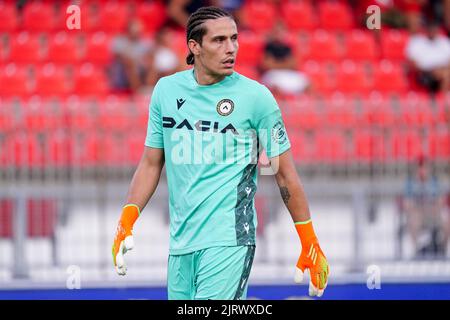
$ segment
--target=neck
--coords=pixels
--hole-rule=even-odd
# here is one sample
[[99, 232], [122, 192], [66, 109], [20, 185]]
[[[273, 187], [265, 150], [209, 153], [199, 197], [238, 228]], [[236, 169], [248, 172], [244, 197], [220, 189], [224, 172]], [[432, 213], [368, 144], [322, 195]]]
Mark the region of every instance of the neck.
[[225, 77], [225, 75], [215, 75], [207, 73], [200, 65], [196, 64], [195, 66], [194, 64], [194, 76], [196, 80], [199, 85], [211, 85], [218, 82], [222, 81]]

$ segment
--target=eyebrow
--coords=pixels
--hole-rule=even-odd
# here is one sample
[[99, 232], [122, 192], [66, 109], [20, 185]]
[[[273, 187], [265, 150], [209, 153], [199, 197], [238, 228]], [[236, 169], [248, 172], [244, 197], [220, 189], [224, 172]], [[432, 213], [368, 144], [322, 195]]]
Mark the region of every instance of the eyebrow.
[[[224, 35], [218, 35], [213, 37], [212, 36], [212, 40], [220, 39], [224, 39], [228, 37]], [[234, 33], [236, 34], [231, 35], [231, 39], [233, 37], [237, 37], [238, 35], [238, 33]]]

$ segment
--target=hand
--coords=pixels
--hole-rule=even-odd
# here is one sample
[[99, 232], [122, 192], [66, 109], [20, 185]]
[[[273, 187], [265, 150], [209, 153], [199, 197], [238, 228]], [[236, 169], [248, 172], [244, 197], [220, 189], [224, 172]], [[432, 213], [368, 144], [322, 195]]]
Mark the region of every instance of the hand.
[[124, 258], [124, 254], [128, 251], [133, 249], [134, 245], [132, 230], [134, 224], [140, 213], [139, 207], [133, 204], [128, 205], [124, 206], [122, 214], [118, 224], [117, 229], [112, 248], [113, 261], [116, 271], [120, 275], [126, 275], [127, 269]]
[[329, 273], [329, 266], [327, 260], [318, 243], [312, 243], [308, 246], [302, 248], [302, 251], [297, 263], [295, 277], [294, 281], [297, 283], [301, 283], [303, 281], [304, 271], [309, 268], [311, 280], [309, 286], [309, 296], [315, 296], [320, 297], [322, 296], [327, 285]]
[[126, 262], [125, 264], [124, 255], [127, 251], [132, 250], [134, 246], [134, 242], [133, 237], [131, 230], [130, 229], [128, 233], [124, 228], [120, 220], [117, 230], [112, 249], [113, 259], [114, 264], [116, 271], [119, 275], [125, 275], [127, 271]]

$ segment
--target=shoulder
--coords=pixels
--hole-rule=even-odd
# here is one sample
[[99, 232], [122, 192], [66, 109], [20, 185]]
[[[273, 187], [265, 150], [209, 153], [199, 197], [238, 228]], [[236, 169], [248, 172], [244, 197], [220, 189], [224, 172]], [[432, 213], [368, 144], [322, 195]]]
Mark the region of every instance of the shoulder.
[[237, 79], [237, 83], [241, 88], [245, 88], [244, 90], [250, 94], [256, 99], [265, 98], [271, 96], [272, 96], [272, 94], [268, 88], [266, 86], [259, 82], [236, 72], [234, 74], [236, 75]]

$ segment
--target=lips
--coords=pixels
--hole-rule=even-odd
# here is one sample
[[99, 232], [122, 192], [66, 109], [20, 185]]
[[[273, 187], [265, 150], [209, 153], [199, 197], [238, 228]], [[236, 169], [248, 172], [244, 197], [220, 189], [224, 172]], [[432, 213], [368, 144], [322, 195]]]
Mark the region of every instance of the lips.
[[227, 67], [231, 67], [233, 66], [235, 61], [234, 58], [230, 58], [226, 60], [222, 63]]

